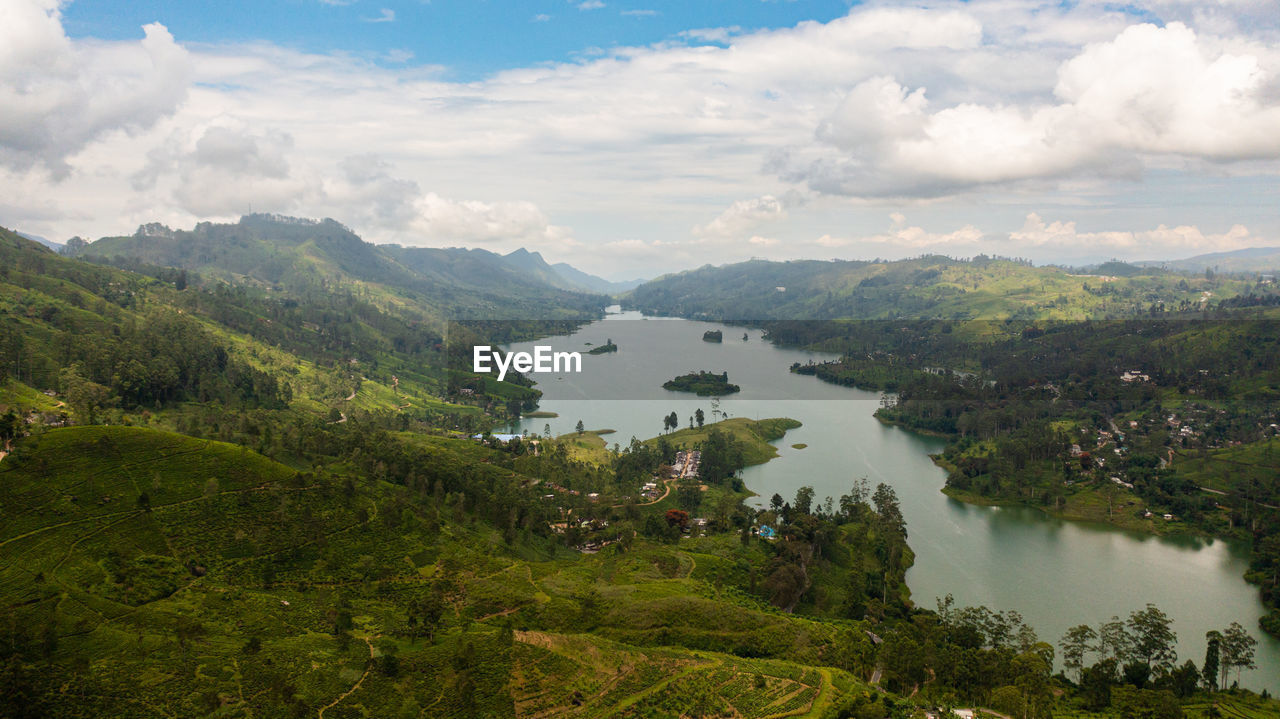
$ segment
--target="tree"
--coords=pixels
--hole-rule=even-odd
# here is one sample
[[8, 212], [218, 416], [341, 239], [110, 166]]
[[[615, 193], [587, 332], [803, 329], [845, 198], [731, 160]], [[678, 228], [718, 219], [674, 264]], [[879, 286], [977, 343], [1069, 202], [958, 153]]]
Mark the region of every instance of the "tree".
[[896, 493], [892, 487], [883, 483], [879, 483], [872, 497], [873, 502], [881, 523], [891, 534], [904, 540], [907, 538], [906, 525]]
[[666, 521], [669, 526], [683, 528], [687, 526], [689, 521], [689, 516], [688, 512], [677, 509], [671, 509], [666, 511], [665, 516]]
[[698, 509], [702, 501], [702, 492], [700, 486], [697, 482], [681, 481], [678, 486], [677, 491], [677, 501], [680, 506], [687, 511], [692, 512]]
[[1187, 698], [1194, 694], [1200, 679], [1200, 672], [1192, 660], [1188, 659], [1185, 663], [1170, 674], [1171, 688], [1178, 698]]
[[797, 491], [793, 505], [793, 509], [801, 514], [810, 514], [815, 491], [811, 486], [802, 486]]
[[775, 513], [781, 510], [784, 503], [784, 500], [779, 493], [775, 493], [770, 500], [770, 507]]
[[585, 426], [583, 421], [579, 420], [575, 427], [576, 431], [579, 435], [583, 434], [585, 430]]
[[1103, 710], [1111, 704], [1111, 689], [1118, 670], [1116, 658], [1108, 657], [1083, 670], [1081, 677], [1081, 694], [1088, 709], [1095, 711]]
[[1215, 630], [1210, 630], [1206, 635], [1206, 654], [1202, 670], [1202, 679], [1205, 686], [1211, 691], [1216, 691], [1220, 685], [1219, 680], [1220, 657], [1222, 634]]
[[1077, 681], [1082, 680], [1083, 664], [1084, 655], [1093, 648], [1093, 643], [1097, 638], [1097, 632], [1091, 627], [1087, 625], [1079, 625], [1069, 629], [1060, 641], [1060, 646], [1063, 652], [1063, 664], [1065, 668], [1075, 670], [1077, 674]]
[[1172, 620], [1153, 604], [1147, 604], [1145, 609], [1131, 613], [1127, 625], [1133, 640], [1133, 660], [1143, 663], [1151, 669], [1153, 674], [1165, 674], [1172, 669], [1176, 660], [1176, 635], [1171, 628]]
[[1239, 681], [1242, 670], [1256, 668], [1254, 661], [1255, 648], [1257, 641], [1237, 622], [1233, 622], [1223, 634], [1221, 645], [1221, 660], [1223, 668], [1224, 684], [1227, 672], [1234, 667], [1237, 672], [1237, 681]]
[[705, 420], [705, 415], [702, 409], [699, 408], [695, 410], [695, 415], [694, 415], [697, 427], [699, 428], [703, 427]]
[[1132, 639], [1126, 626], [1118, 617], [1113, 616], [1110, 621], [1101, 625], [1098, 632], [1099, 642], [1096, 648], [1102, 659], [1116, 659], [1114, 667], [1118, 669], [1120, 664], [1129, 658]]

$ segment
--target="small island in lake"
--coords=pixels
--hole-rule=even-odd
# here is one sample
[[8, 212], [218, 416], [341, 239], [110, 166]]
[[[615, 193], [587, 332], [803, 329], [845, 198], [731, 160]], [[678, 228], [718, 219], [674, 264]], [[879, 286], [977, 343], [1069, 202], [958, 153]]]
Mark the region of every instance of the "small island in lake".
[[719, 330], [709, 330], [704, 333], [702, 338], [704, 341], [720, 343], [723, 339], [723, 333]]
[[727, 372], [718, 373], [703, 371], [698, 372], [682, 375], [664, 383], [662, 388], [670, 390], [685, 392], [693, 392], [700, 396], [717, 396], [735, 393], [740, 391], [740, 386], [728, 382]]
[[614, 344], [611, 338], [606, 341], [606, 343], [592, 348], [586, 353], [593, 355], [597, 355], [614, 352], [618, 352], [618, 346]]

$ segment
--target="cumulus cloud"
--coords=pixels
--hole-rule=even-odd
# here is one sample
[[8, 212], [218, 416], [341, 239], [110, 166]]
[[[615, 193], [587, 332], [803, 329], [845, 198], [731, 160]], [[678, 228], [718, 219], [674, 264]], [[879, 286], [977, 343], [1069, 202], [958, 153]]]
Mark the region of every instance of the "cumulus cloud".
[[204, 127], [190, 134], [176, 133], [165, 144], [148, 154], [147, 163], [131, 177], [135, 190], [148, 190], [161, 186], [169, 188], [174, 202], [180, 207], [198, 217], [230, 217], [255, 211], [286, 212], [318, 192], [318, 181], [295, 172], [289, 157], [295, 148], [292, 136], [280, 130], [255, 131], [238, 122]]
[[[585, 50], [568, 61], [513, 68], [461, 82], [402, 53], [380, 56], [309, 52], [263, 43], [178, 46], [162, 27], [150, 26], [142, 43], [68, 40], [53, 0], [0, 0], [0, 108], [0, 174], [8, 207], [45, 207], [50, 200], [69, 208], [62, 222], [28, 211], [26, 229], [52, 237], [124, 231], [153, 218], [176, 224], [255, 208], [340, 218], [376, 242], [568, 247], [576, 254], [643, 258], [669, 270], [672, 263], [824, 252], [826, 245], [884, 253], [894, 243], [905, 248], [976, 244], [968, 219], [988, 210], [1006, 232], [1032, 210], [1112, 198], [1088, 219], [1112, 227], [1211, 226], [1205, 216], [1223, 214], [1199, 190], [1259, 200], [1234, 202], [1226, 222], [1248, 224], [1257, 240], [1280, 230], [1260, 207], [1280, 167], [1280, 53], [1273, 24], [1245, 22], [1275, 7], [1269, 0], [1141, 0], [1137, 5], [1047, 0], [929, 0], [912, 6], [869, 0], [834, 20], [759, 31], [730, 27], [686, 31], [649, 46]], [[882, 228], [885, 212], [926, 206], [927, 216]], [[1139, 224], [1121, 203], [1129, 200], [1167, 213]], [[78, 169], [58, 184], [31, 167], [68, 168]], [[1006, 233], [976, 242], [1018, 246]], [[1023, 237], [1022, 246], [1050, 250]]]
[[787, 204], [796, 202], [785, 197], [780, 199], [772, 195], [764, 195], [759, 197], [735, 202], [714, 219], [707, 223], [693, 227], [693, 234], [702, 237], [714, 237], [725, 238], [738, 237], [762, 224], [782, 220], [787, 217]]
[[1173, 227], [1161, 225], [1152, 230], [1079, 232], [1074, 221], [1055, 221], [1047, 224], [1037, 213], [1030, 213], [1021, 229], [1009, 234], [1009, 240], [1022, 249], [1045, 247], [1061, 250], [1084, 249], [1093, 252], [1109, 252], [1132, 258], [1150, 254], [1155, 247], [1162, 253], [1199, 253], [1240, 249], [1257, 243], [1259, 238], [1253, 237], [1245, 226], [1237, 224], [1221, 234], [1207, 234], [1195, 226], [1184, 225]]
[[72, 42], [62, 30], [59, 0], [8, 0], [0, 5], [0, 116], [0, 165], [22, 170], [41, 165], [58, 177], [65, 177], [71, 171], [66, 160], [94, 140], [118, 129], [137, 133], [173, 112], [186, 96], [192, 68], [187, 52], [176, 43], [166, 27], [155, 23], [143, 26], [144, 38], [139, 42], [99, 43]]
[[919, 226], [909, 225], [903, 213], [895, 212], [890, 214], [891, 223], [888, 231], [872, 235], [847, 237], [824, 235], [815, 240], [816, 245], [825, 248], [860, 247], [887, 247], [904, 251], [902, 256], [918, 250], [945, 248], [961, 253], [972, 250], [988, 238], [982, 231], [970, 224], [949, 232], [931, 232]]
[[429, 191], [416, 202], [417, 215], [412, 224], [412, 231], [428, 244], [495, 244], [507, 247], [525, 246], [542, 249], [569, 250], [577, 244], [569, 228], [551, 224], [549, 219], [533, 202], [523, 201], [489, 202], [446, 198]]
[[1277, 66], [1265, 67], [1258, 56], [1210, 49], [1186, 26], [1175, 22], [1163, 28], [1144, 23], [1128, 27], [1110, 41], [1090, 44], [1059, 67], [1051, 104], [981, 104], [964, 102], [934, 109], [923, 87], [907, 88], [886, 75], [858, 82], [816, 130], [817, 141], [839, 152], [822, 154], [803, 168], [790, 167], [789, 177], [806, 180], [817, 191], [858, 196], [938, 196], [986, 186], [1080, 175], [1135, 177], [1160, 156], [1219, 162], [1280, 159], [1280, 97], [1274, 92]]

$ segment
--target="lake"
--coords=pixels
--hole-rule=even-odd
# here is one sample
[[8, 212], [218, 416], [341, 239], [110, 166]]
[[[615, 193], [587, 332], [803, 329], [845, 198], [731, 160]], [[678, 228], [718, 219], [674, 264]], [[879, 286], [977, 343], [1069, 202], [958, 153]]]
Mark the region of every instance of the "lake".
[[[817, 498], [845, 494], [859, 476], [893, 485], [900, 499], [916, 561], [906, 578], [916, 604], [932, 609], [936, 598], [951, 592], [959, 606], [981, 604], [995, 610], [1017, 610], [1054, 648], [1067, 627], [1083, 623], [1094, 625], [1155, 603], [1174, 620], [1180, 662], [1190, 658], [1200, 665], [1205, 654], [1205, 632], [1239, 620], [1258, 640], [1255, 670], [1244, 672], [1241, 686], [1280, 694], [1280, 642], [1262, 633], [1256, 621], [1264, 612], [1256, 588], [1243, 581], [1249, 549], [1239, 543], [1186, 537], [1163, 538], [1052, 518], [1032, 508], [978, 507], [962, 503], [941, 494], [946, 474], [929, 459], [945, 442], [881, 424], [872, 416], [881, 399], [878, 393], [837, 386], [788, 372], [792, 363], [828, 359], [830, 355], [775, 346], [763, 340], [760, 331], [714, 323], [662, 318], [642, 319], [638, 313], [614, 313], [571, 334], [508, 347], [529, 352], [534, 344], [583, 353], [582, 373], [535, 376], [544, 395], [540, 408], [560, 416], [522, 420], [515, 431], [569, 433], [580, 419], [588, 429], [615, 429], [606, 440], [626, 446], [632, 436], [643, 439], [662, 433], [662, 418], [674, 410], [686, 425], [698, 407], [712, 420], [713, 400], [662, 390], [662, 382], [695, 370], [726, 371], [742, 391], [718, 401], [719, 409], [732, 417], [791, 417], [805, 423], [777, 443], [781, 457], [743, 471], [745, 485], [758, 495], [751, 503], [762, 507], [775, 492], [790, 500], [801, 485], [814, 486]], [[619, 347], [617, 354], [587, 355], [584, 351], [611, 338]], [[723, 343], [702, 341], [704, 330], [723, 330]]]

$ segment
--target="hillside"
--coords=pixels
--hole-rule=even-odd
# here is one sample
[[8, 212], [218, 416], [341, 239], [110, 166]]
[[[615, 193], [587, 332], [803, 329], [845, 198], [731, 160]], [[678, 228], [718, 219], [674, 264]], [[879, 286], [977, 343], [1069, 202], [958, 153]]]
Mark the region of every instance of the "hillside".
[[1079, 275], [1059, 267], [1036, 267], [1024, 262], [983, 257], [960, 261], [936, 255], [892, 262], [834, 261], [748, 262], [694, 270], [648, 281], [623, 297], [624, 306], [655, 314], [737, 321], [922, 318], [962, 320], [1045, 319], [1065, 320], [1130, 316], [1147, 311], [1153, 305], [1191, 309], [1245, 292], [1254, 286], [1251, 282], [1175, 275], [1153, 268], [1129, 276]]
[[[444, 414], [457, 416], [462, 429], [486, 424], [476, 407], [489, 401], [531, 403], [538, 393], [513, 383], [498, 384], [448, 369], [442, 326], [423, 320], [421, 312], [443, 312], [444, 307], [409, 311], [397, 306], [382, 307], [350, 291], [275, 293], [253, 287], [232, 287], [175, 269], [139, 266], [151, 274], [140, 274], [64, 257], [0, 228], [0, 408], [40, 410], [43, 423], [62, 423], [61, 413], [78, 422], [120, 421], [125, 412], [163, 411], [173, 427], [181, 416], [202, 409], [288, 411], [323, 417], [355, 411], [393, 411], [419, 421]], [[538, 332], [538, 323], [506, 324], [493, 328], [503, 333]], [[454, 404], [467, 384], [474, 388], [466, 407]], [[574, 317], [575, 309], [552, 306], [548, 310]]]
[[[9, 682], [0, 711], [82, 716], [118, 715], [120, 696], [144, 714], [156, 707], [187, 716], [223, 711], [271, 715], [305, 712], [337, 717], [364, 715], [498, 716], [553, 711], [580, 716], [643, 716], [700, 706], [751, 718], [878, 695], [849, 671], [862, 672], [870, 642], [850, 628], [780, 614], [737, 592], [722, 592], [721, 581], [746, 582], [732, 556], [763, 552], [709, 538], [677, 547], [638, 539], [628, 554], [572, 555], [529, 533], [514, 542], [452, 508], [456, 478], [441, 473], [436, 488], [444, 503], [419, 503], [404, 486], [328, 473], [300, 473], [238, 447], [139, 428], [87, 427], [55, 430], [26, 441], [0, 465], [0, 494], [9, 519], [0, 535], [0, 598], [11, 613], [3, 627], [5, 643], [28, 663]], [[448, 443], [433, 447], [436, 454], [462, 460]]]
[[[369, 251], [330, 226], [326, 239], [282, 243], [286, 271], [231, 273], [229, 257], [198, 271], [117, 257], [109, 265], [62, 257], [9, 232], [0, 231], [0, 513], [0, 716], [640, 717], [721, 716], [905, 717], [939, 704], [991, 705], [1004, 712], [1080, 709], [1079, 692], [1052, 675], [1051, 648], [1013, 613], [914, 605], [904, 577], [914, 558], [894, 488], [851, 478], [847, 495], [819, 499], [808, 486], [760, 511], [747, 506], [740, 470], [777, 454], [774, 445], [795, 422], [736, 418], [610, 449], [601, 431], [499, 440], [488, 432], [537, 399], [537, 391], [448, 368], [451, 353], [473, 338], [545, 334], [591, 318], [600, 299], [548, 289], [546, 313], [563, 321], [485, 322], [486, 301], [518, 306], [530, 296], [516, 286], [486, 298], [445, 292], [425, 271], [444, 261], [410, 251], [384, 265], [321, 276], [317, 262]], [[489, 283], [489, 258], [445, 252], [468, 281]], [[1141, 698], [1139, 705], [1177, 704], [1167, 674]], [[678, 449], [698, 449], [697, 476], [671, 476]], [[399, 284], [374, 281], [394, 275], [437, 286], [438, 304]], [[1255, 329], [1241, 322], [1214, 339], [1215, 348], [1250, 341]], [[900, 350], [918, 339], [894, 322], [878, 341]], [[448, 342], [430, 318], [473, 312], [482, 320], [452, 324]], [[1276, 708], [1262, 699], [1213, 696], [1262, 716]], [[1189, 355], [1169, 370], [1200, 382], [1198, 368], [1205, 357]], [[1258, 375], [1273, 355], [1258, 352], [1238, 366]], [[272, 243], [249, 235], [243, 250], [249, 256]], [[1204, 706], [1203, 695], [1177, 694], [1187, 707]], [[1002, 323], [1001, 338], [1029, 337]]]
[[1280, 270], [1280, 247], [1254, 247], [1237, 250], [1203, 254], [1177, 260], [1145, 261], [1136, 264], [1146, 267], [1162, 267], [1170, 270], [1194, 273], [1202, 273], [1208, 270], [1225, 273], [1238, 273], [1248, 275], [1259, 273], [1273, 273]]
[[183, 269], [233, 284], [247, 284], [299, 294], [347, 289], [365, 294], [378, 304], [411, 312], [439, 323], [456, 317], [464, 307], [466, 317], [523, 319], [569, 317], [572, 313], [599, 312], [605, 299], [573, 288], [537, 257], [545, 271], [531, 272], [528, 265], [484, 250], [420, 248], [376, 246], [363, 241], [349, 229], [329, 218], [321, 221], [267, 215], [247, 215], [235, 224], [200, 223], [192, 230], [174, 230], [158, 224], [143, 225], [131, 236], [102, 238], [80, 249], [78, 257]]

